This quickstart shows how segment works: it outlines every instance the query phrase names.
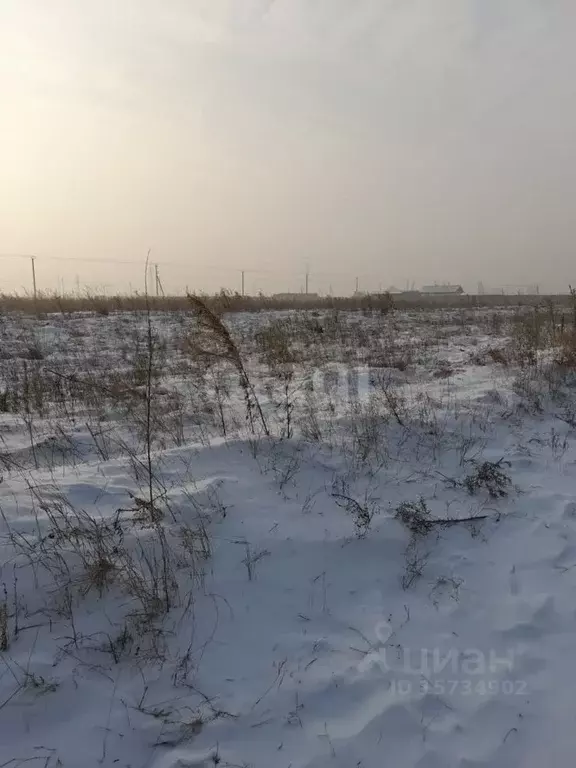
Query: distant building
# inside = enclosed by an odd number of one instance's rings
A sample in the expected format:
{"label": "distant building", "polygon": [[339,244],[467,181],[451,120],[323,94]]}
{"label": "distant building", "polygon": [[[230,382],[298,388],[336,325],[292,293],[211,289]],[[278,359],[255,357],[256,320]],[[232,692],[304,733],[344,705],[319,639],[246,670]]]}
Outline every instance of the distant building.
{"label": "distant building", "polygon": [[460,295],[464,293],[464,291],[461,285],[452,285],[446,284],[440,285],[436,285],[423,286],[420,292],[424,295],[435,295],[439,296],[448,295]]}
{"label": "distant building", "polygon": [[396,293],[397,298],[407,300],[413,301],[418,299],[422,295],[420,291],[411,289],[411,290],[400,291],[397,295]]}
{"label": "distant building", "polygon": [[309,301],[316,301],[319,297],[319,293],[278,293],[271,296],[274,300],[291,302],[298,303],[305,303]]}

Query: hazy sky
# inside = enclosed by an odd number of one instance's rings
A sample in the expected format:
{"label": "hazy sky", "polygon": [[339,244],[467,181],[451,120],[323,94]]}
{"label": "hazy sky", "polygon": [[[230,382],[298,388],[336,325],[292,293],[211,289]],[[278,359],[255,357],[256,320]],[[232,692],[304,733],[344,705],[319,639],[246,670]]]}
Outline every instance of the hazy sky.
{"label": "hazy sky", "polygon": [[[239,270],[245,267],[248,290],[299,290],[307,261],[311,272],[311,289],[350,291],[357,273],[362,287],[450,280],[475,288],[477,279],[491,285],[538,282],[552,289],[576,280],[576,4],[571,0],[0,0],[0,253],[37,253],[40,286],[82,283],[142,287],[142,266],[82,263],[83,257],[143,262],[150,246],[153,260],[176,263],[160,267],[167,289],[240,287]],[[0,259],[0,290],[29,284],[29,267],[23,259]],[[75,256],[76,263],[48,259]]]}

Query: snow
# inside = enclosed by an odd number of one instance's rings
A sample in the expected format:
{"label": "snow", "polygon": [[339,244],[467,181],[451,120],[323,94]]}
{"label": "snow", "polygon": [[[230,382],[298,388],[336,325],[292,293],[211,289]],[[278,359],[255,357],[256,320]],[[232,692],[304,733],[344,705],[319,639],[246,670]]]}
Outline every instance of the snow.
{"label": "snow", "polygon": [[[32,450],[25,420],[17,413],[2,414],[3,456],[0,606],[7,605],[7,643],[0,660],[0,766],[175,768],[226,766],[301,768],[405,766],[409,768],[533,768],[572,765],[576,741],[572,703],[576,674],[573,649],[576,641],[576,448],[574,428],[557,416],[562,407],[543,389],[540,412],[519,392],[514,366],[471,364],[471,355],[495,342],[483,317],[472,316],[464,334],[457,324],[434,346],[420,344],[438,319],[437,314],[374,320],[401,326],[397,339],[419,340],[415,361],[398,378],[403,424],[379,410],[360,364],[358,400],[350,402],[345,385],[315,395],[322,440],[303,440],[299,426],[304,394],[297,390],[294,436],[280,439],[281,421],[274,422],[273,438],[251,438],[243,422],[241,394],[233,391],[225,407],[231,433],[218,435],[216,416],[186,420],[179,441],[158,437],[152,455],[154,483],[164,514],[159,524],[170,549],[176,584],[168,613],[143,618],[140,604],[118,573],[99,589],[88,581],[80,562],[67,551],[67,583],[58,557],[45,567],[46,552],[54,554],[54,510],[81,526],[82,512],[117,531],[114,541],[131,564],[158,552],[155,525],[143,523],[141,500],[147,497],[146,456],[134,410],[109,416],[110,451],[97,450],[79,401],[67,417],[45,405],[45,416],[35,418]],[[38,366],[78,366],[73,336],[79,329],[117,370],[125,364],[111,328],[141,328],[141,318],[85,317],[50,320],[50,353]],[[503,497],[493,497],[484,486],[472,494],[460,483],[483,461],[501,461],[510,482]],[[183,321],[156,317],[168,346],[163,389],[196,392],[179,370],[178,345],[170,346]],[[400,504],[424,499],[437,524],[425,535],[413,535],[395,515]],[[181,531],[206,529],[210,547],[198,570],[198,551],[190,560]],[[248,345],[253,331],[271,319],[265,314],[227,319]],[[356,526],[352,509],[333,494],[346,495],[374,514],[366,530]],[[252,349],[249,364],[263,395],[267,371]],[[21,364],[20,326],[15,318],[11,327],[14,360]],[[442,360],[452,369],[444,379],[433,376]],[[530,386],[544,387],[535,373]]]}

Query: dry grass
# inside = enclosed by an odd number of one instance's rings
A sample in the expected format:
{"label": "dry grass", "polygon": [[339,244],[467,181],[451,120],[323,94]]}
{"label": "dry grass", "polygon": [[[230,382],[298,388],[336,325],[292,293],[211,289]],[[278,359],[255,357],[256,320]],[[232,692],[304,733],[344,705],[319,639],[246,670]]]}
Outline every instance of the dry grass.
{"label": "dry grass", "polygon": [[[439,414],[443,406],[426,395],[414,402],[408,387],[420,385],[434,370],[451,379],[456,368],[444,363],[445,351],[481,338],[483,347],[475,348],[477,364],[506,364],[506,375],[514,375],[518,365],[533,383],[562,387],[550,373],[576,369],[576,331],[571,314],[557,305],[482,312],[465,296],[458,308],[398,312],[386,297],[317,300],[317,309],[302,309],[262,297],[254,299],[225,293],[215,297],[39,297],[38,312],[59,315],[35,320],[0,317],[7,330],[0,352],[0,412],[25,426],[30,451],[0,454],[5,470],[28,479],[36,467],[53,471],[55,467],[86,460],[72,438],[79,427],[86,428],[100,461],[126,457],[139,487],[123,510],[108,518],[74,507],[67,499],[31,494],[40,515],[37,537],[24,536],[9,528],[12,546],[35,571],[43,571],[58,598],[56,608],[73,615],[75,601],[121,592],[130,607],[106,643],[115,662],[131,651],[132,639],[146,629],[161,656],[163,621],[177,606],[183,610],[201,587],[204,569],[213,549],[208,518],[225,518],[227,509],[214,498],[188,504],[198,513],[192,526],[166,504],[168,496],[155,470],[155,456],[170,447],[196,442],[208,445],[215,434],[246,439],[246,425],[268,460],[259,461],[263,472],[272,474],[283,496],[298,492],[298,476],[311,448],[342,460],[341,480],[324,490],[348,513],[357,536],[366,537],[380,508],[377,496],[354,480],[379,478],[393,461],[436,465],[447,450],[461,450],[461,465],[465,465],[470,437],[455,449],[456,437]],[[467,479],[454,480],[452,489],[462,497],[483,490],[493,499],[505,496],[511,485],[505,462],[482,462],[480,449]],[[413,538],[423,539],[436,527],[461,521],[433,519],[425,500],[398,503],[395,514]],[[406,588],[417,582],[427,557],[412,541],[407,556]],[[363,366],[370,370],[369,397],[359,398],[353,374],[343,385],[342,369],[354,373]],[[231,317],[225,313],[291,307],[286,316]],[[7,604],[0,602],[0,651],[10,643]],[[31,312],[31,300],[3,296],[3,311]],[[52,350],[50,334],[39,333],[43,327],[62,332],[66,345]],[[261,553],[247,548],[245,564],[251,579]],[[568,424],[576,421],[566,402],[557,408]],[[549,355],[548,370],[541,363],[542,353]],[[82,310],[93,313],[88,317],[73,316]]]}
{"label": "dry grass", "polygon": [[[418,309],[500,307],[526,307],[540,305],[550,300],[559,307],[572,307],[571,294],[550,296],[485,295],[437,296],[392,296],[386,293],[363,296],[325,297],[311,297],[307,300],[300,296],[297,300],[275,298],[261,294],[257,296],[243,296],[236,292],[223,290],[215,295],[201,294],[202,300],[212,308],[228,312],[249,312],[267,310],[308,309],[354,311],[362,310],[388,312],[394,309]],[[36,300],[30,295],[0,293],[0,312],[21,312],[33,315],[38,314],[92,312],[105,316],[113,312],[141,312],[146,310],[147,302],[145,294],[107,296],[86,291],[82,294],[61,294],[56,292],[45,291],[39,292]],[[153,311],[173,312],[184,311],[188,308],[188,296],[150,296],[148,300]]]}
{"label": "dry grass", "polygon": [[238,347],[234,341],[228,329],[214,310],[198,297],[189,294],[188,298],[199,322],[198,334],[191,343],[191,350],[194,355],[202,359],[214,357],[229,362],[236,370],[239,376],[239,382],[243,391],[247,418],[253,434],[255,430],[254,413],[256,413],[265,436],[270,436],[270,432],[261,406],[254,387],[248,374]]}
{"label": "dry grass", "polygon": [[0,652],[7,652],[9,644],[8,635],[8,608],[7,601],[0,602]]}

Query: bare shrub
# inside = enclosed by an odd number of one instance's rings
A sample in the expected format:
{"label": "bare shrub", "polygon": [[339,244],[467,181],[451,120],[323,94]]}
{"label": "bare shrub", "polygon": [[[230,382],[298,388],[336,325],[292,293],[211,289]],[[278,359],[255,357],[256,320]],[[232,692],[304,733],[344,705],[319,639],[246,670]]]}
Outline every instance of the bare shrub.
{"label": "bare shrub", "polygon": [[39,344],[35,343],[29,346],[27,350],[26,359],[32,361],[38,361],[44,359],[44,354]]}
{"label": "bare shrub", "polygon": [[242,561],[246,568],[249,581],[253,581],[255,577],[255,565],[261,561],[265,557],[270,556],[270,551],[265,549],[252,550],[250,543],[246,541],[240,543],[243,543],[245,548],[245,557]]}
{"label": "bare shrub", "polygon": [[299,471],[304,459],[302,444],[296,444],[272,443],[266,464],[266,471],[271,471],[274,475],[278,484],[280,491],[284,491],[287,485],[293,482]]}
{"label": "bare shrub", "polygon": [[404,590],[410,589],[422,576],[428,560],[430,553],[422,549],[422,545],[416,534],[411,538],[405,553],[405,568],[401,580],[401,585]]}
{"label": "bare shrub", "polygon": [[467,476],[463,482],[469,493],[472,495],[483,489],[487,491],[491,498],[501,498],[507,496],[511,480],[508,474],[504,471],[503,467],[511,467],[510,462],[506,461],[503,458],[496,462],[485,461],[481,463],[476,463],[473,472]]}
{"label": "bare shrub", "polygon": [[438,361],[438,366],[433,372],[433,377],[439,379],[443,379],[448,378],[454,375],[454,370],[448,361]]}
{"label": "bare shrub", "polygon": [[510,355],[513,360],[522,367],[536,365],[538,361],[538,351],[546,346],[550,336],[546,332],[546,315],[541,313],[536,306],[528,314],[518,313],[514,319],[511,330]]}
{"label": "bare shrub", "polygon": [[199,560],[207,560],[211,557],[212,549],[209,535],[206,527],[203,522],[195,528],[192,528],[183,524],[180,529],[180,536],[183,549],[189,554],[191,562],[195,563]]}
{"label": "bare shrub", "polygon": [[556,364],[562,368],[572,370],[576,368],[576,328],[570,327],[566,329],[562,329],[560,336],[560,343],[556,350],[555,359]]}
{"label": "bare shrub", "polygon": [[320,421],[319,412],[319,405],[317,400],[314,396],[314,392],[308,391],[305,397],[304,402],[300,410],[299,425],[301,433],[304,439],[313,442],[321,442],[324,432]]}
{"label": "bare shrub", "polygon": [[566,404],[561,410],[555,414],[557,418],[564,422],[573,429],[576,428],[576,409],[575,405],[571,404]]}
{"label": "bare shrub", "polygon": [[[295,402],[299,387],[294,385],[295,372],[293,364],[289,359],[282,362],[277,361],[271,369],[272,381],[268,388],[270,398],[278,416],[280,427],[280,436],[289,439],[293,437]],[[277,385],[280,391],[278,393],[275,385]]]}
{"label": "bare shrub", "polygon": [[431,513],[424,499],[413,502],[407,501],[401,503],[397,508],[395,518],[401,521],[406,528],[414,535],[423,536],[427,535],[433,528],[434,522],[431,518]]}
{"label": "bare shrub", "polygon": [[488,347],[488,348],[478,351],[473,352],[470,356],[470,361],[473,365],[484,366],[494,363],[506,366],[510,363],[510,351],[502,347]]}
{"label": "bare shrub", "polygon": [[183,522],[175,526],[174,534],[166,529],[163,510],[149,508],[146,500],[135,498],[135,507],[128,510],[119,510],[111,517],[96,517],[83,510],[77,510],[63,498],[43,499],[37,494],[35,500],[47,519],[36,518],[37,536],[22,535],[3,517],[13,549],[28,563],[37,577],[41,568],[49,576],[50,582],[42,587],[46,598],[46,608],[73,620],[73,599],[85,597],[92,589],[102,596],[104,592],[116,587],[131,597],[129,616],[139,634],[151,637],[156,633],[158,641],[163,630],[154,624],[176,605],[190,598],[180,593],[176,571],[184,567],[193,576],[184,580],[186,589],[192,588],[200,581],[201,561],[211,555],[206,528],[195,531]]}
{"label": "bare shrub", "polygon": [[537,376],[534,371],[522,371],[515,378],[512,384],[512,389],[520,399],[522,407],[525,411],[539,413],[544,413],[545,391],[545,379],[541,376]]}
{"label": "bare shrub", "polygon": [[386,446],[385,428],[387,421],[380,411],[380,400],[372,395],[365,403],[355,400],[351,401],[348,416],[347,428],[350,434],[345,436],[344,445],[350,447],[355,466],[367,465],[371,460],[375,460],[381,465],[384,461],[384,453]]}
{"label": "bare shrub", "polygon": [[406,396],[401,385],[399,385],[387,371],[372,371],[371,376],[371,383],[375,390],[376,395],[382,399],[387,409],[393,416],[399,426],[405,426],[408,420],[408,410],[406,400]]}
{"label": "bare shrub", "polygon": [[0,652],[7,652],[9,643],[8,638],[8,608],[7,601],[0,602]]}
{"label": "bare shrub", "polygon": [[347,482],[341,479],[335,482],[332,491],[332,496],[335,500],[336,504],[344,509],[352,516],[358,537],[362,538],[367,534],[370,529],[373,518],[380,511],[380,507],[377,500],[366,491],[362,503],[350,496]]}
{"label": "bare shrub", "polygon": [[273,369],[275,365],[290,362],[295,362],[295,355],[292,344],[297,328],[294,323],[288,318],[280,318],[282,319],[273,320],[264,327],[257,331],[255,335],[255,339],[258,349],[267,365]]}

